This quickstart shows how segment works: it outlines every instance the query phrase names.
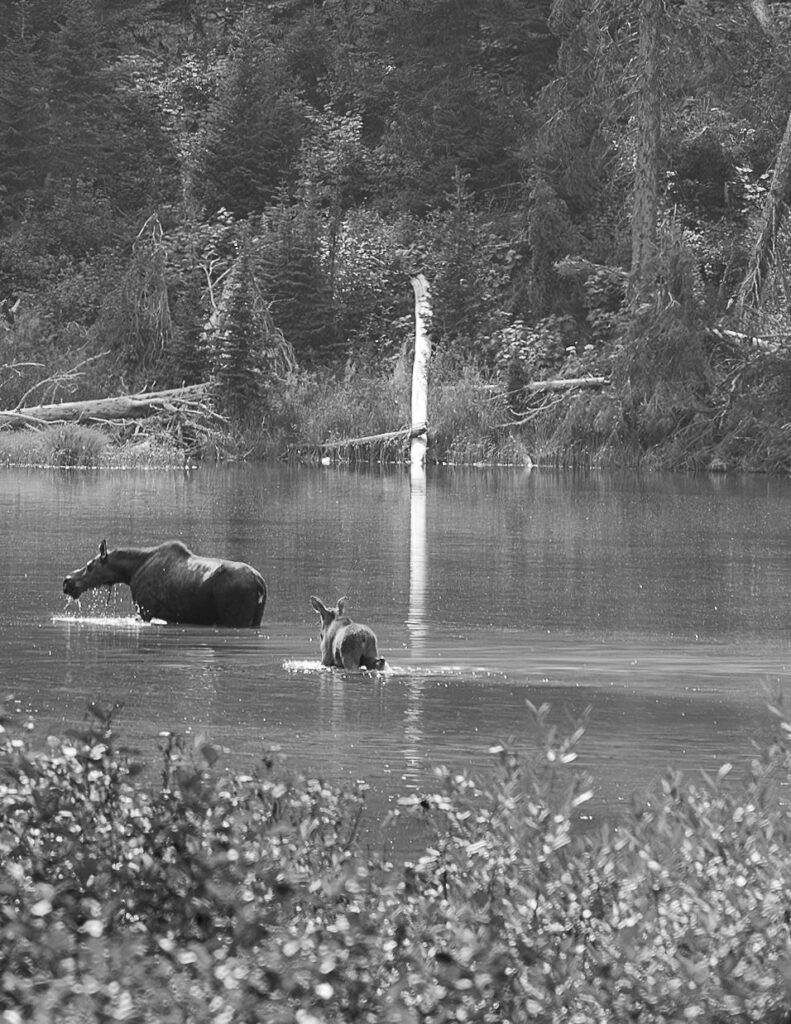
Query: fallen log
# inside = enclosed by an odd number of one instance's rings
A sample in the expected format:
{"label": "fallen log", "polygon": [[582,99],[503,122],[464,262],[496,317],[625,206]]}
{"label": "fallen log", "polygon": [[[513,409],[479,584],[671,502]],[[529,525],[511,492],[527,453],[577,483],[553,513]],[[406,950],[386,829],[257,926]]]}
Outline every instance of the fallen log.
{"label": "fallen log", "polygon": [[0,429],[7,426],[12,428],[64,422],[77,422],[81,423],[144,418],[164,412],[173,412],[180,408],[193,407],[208,396],[211,386],[208,382],[155,392],[146,392],[100,399],[66,402],[0,411]]}
{"label": "fallen log", "polygon": [[329,442],[321,442],[311,447],[329,450],[351,446],[369,444],[401,438],[408,439],[425,435],[426,431],[426,425],[413,428],[403,428],[399,430]]}
{"label": "fallen log", "polygon": [[416,437],[425,436],[427,429],[426,425],[420,425],[415,427],[407,427],[392,431],[371,435],[360,436],[338,440],[322,442],[300,442],[287,445],[284,452],[284,457],[299,457],[316,459],[330,459],[330,453],[334,452],[343,454],[345,449],[351,457],[355,455],[360,449],[377,445],[387,445],[391,442],[408,441]]}
{"label": "fallen log", "polygon": [[562,378],[531,382],[523,386],[524,390],[536,392],[545,391],[557,391],[583,387],[602,387],[610,384],[610,379],[604,376],[586,376],[575,378]]}

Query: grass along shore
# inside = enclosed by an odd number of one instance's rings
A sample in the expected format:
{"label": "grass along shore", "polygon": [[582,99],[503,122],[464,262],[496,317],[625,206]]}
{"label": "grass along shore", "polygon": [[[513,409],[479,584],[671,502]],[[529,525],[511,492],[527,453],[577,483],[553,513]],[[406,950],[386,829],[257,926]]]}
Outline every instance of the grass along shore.
{"label": "grass along shore", "polygon": [[[763,402],[761,387],[747,396],[726,392],[708,409],[667,387],[659,398],[641,399],[630,383],[543,393],[527,392],[509,377],[481,370],[475,363],[449,364],[438,354],[433,363],[428,416],[428,460],[434,463],[640,468],[691,471],[791,472],[791,449],[784,396],[768,394]],[[73,423],[0,430],[0,466],[110,467],[181,466],[202,461],[287,459],[311,462],[323,457],[342,462],[408,462],[411,379],[408,360],[403,354],[376,373],[352,368],[335,380],[320,372],[298,372],[271,381],[257,402],[238,410],[223,407],[221,396],[203,406],[199,416],[182,411],[144,419],[87,425]],[[572,361],[563,368],[573,375],[595,368]],[[396,434],[377,442],[360,444],[353,439]]]}
{"label": "grass along shore", "polygon": [[[367,376],[357,372],[330,383],[320,375],[299,374],[268,389],[261,404],[245,412],[244,416],[216,415],[210,428],[183,416],[90,425],[69,423],[0,430],[0,466],[51,466],[80,468],[169,466],[198,461],[286,458],[311,461],[326,455],[340,462],[407,462],[409,457],[410,392],[411,382],[404,360],[399,360],[386,372]],[[502,384],[470,365],[438,374],[430,393],[428,458],[431,462],[455,464],[552,465],[601,463],[613,439],[612,432],[590,431],[580,410],[591,398],[580,395],[538,404],[526,418],[509,406],[509,394]],[[361,445],[353,439],[400,432],[401,436]]]}

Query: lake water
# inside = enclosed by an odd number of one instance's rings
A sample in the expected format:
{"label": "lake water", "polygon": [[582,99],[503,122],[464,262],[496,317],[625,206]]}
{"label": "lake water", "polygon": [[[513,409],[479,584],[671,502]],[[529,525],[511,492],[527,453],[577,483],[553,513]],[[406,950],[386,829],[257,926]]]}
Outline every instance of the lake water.
{"label": "lake water", "polygon": [[[370,786],[371,815],[378,820],[399,796],[433,789],[435,765],[484,770],[492,763],[491,746],[510,739],[522,750],[535,749],[537,741],[524,701],[549,702],[558,723],[592,709],[578,764],[594,777],[593,817],[611,813],[673,765],[690,773],[744,760],[775,728],[765,708],[770,694],[788,679],[791,594],[791,483],[759,477],[705,477],[430,467],[425,479],[411,481],[404,467],[358,471],[333,468],[237,465],[181,471],[0,470],[0,555],[5,594],[0,619],[0,681],[33,714],[41,737],[82,721],[87,701],[124,702],[119,732],[156,758],[156,737],[162,729],[206,735],[229,749],[225,759],[235,767],[251,766],[267,746],[279,745],[294,766],[339,782],[363,778]],[[265,574],[270,592],[261,630],[223,630],[143,624],[136,619],[127,587],[94,593],[75,604],[61,593],[62,577],[92,557],[103,537],[110,547],[154,544],[175,536],[197,551],[250,561]],[[387,665],[385,672],[349,674],[319,667],[318,617],[308,603],[312,593],[329,602],[345,594],[353,616],[375,627]]]}

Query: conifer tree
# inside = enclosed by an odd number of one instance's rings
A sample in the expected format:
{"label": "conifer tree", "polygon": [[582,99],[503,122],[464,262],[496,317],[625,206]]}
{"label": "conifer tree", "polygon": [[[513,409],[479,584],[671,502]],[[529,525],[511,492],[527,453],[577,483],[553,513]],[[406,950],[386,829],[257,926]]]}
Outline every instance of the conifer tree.
{"label": "conifer tree", "polygon": [[359,111],[366,125],[366,135],[379,154],[383,171],[380,193],[381,206],[423,214],[436,207],[450,188],[457,168],[467,177],[472,194],[500,198],[518,181],[517,153],[523,128],[517,115],[523,103],[514,103],[514,97],[533,93],[545,83],[557,46],[546,26],[550,0],[480,0],[474,4],[448,0],[396,0],[373,9],[373,4],[330,1],[323,6],[331,12],[341,43],[333,80],[341,109]]}
{"label": "conifer tree", "polygon": [[74,195],[79,180],[94,182],[102,150],[113,144],[108,134],[108,112],[112,90],[99,10],[94,0],[65,0],[63,19],[52,39],[49,56],[50,74],[49,106],[51,115],[49,164],[55,176],[68,182]]}
{"label": "conifer tree", "polygon": [[634,192],[632,215],[632,284],[635,295],[639,295],[650,286],[649,265],[655,254],[658,210],[659,172],[659,148],[661,124],[660,89],[658,59],[660,8],[659,0],[639,0],[639,51],[640,81],[637,106],[637,137]]}
{"label": "conifer tree", "polygon": [[197,278],[180,283],[173,291],[172,302],[172,328],[169,346],[162,367],[162,374],[167,386],[173,387],[201,383],[210,378],[211,355],[205,343],[205,325],[201,318],[201,291]]}
{"label": "conifer tree", "polygon": [[263,287],[268,298],[274,321],[301,360],[313,361],[318,357],[331,357],[338,345],[335,314],[330,284],[320,257],[322,249],[322,233],[327,231],[315,210],[301,206],[289,206],[281,197],[281,202],[269,210],[264,220],[259,256]]}
{"label": "conifer tree", "polygon": [[214,378],[218,386],[221,407],[234,422],[251,424],[261,413],[261,400],[263,389],[261,358],[261,337],[257,324],[254,269],[249,238],[245,238],[228,280],[223,300],[225,312],[214,350]]}
{"label": "conifer tree", "polygon": [[31,23],[29,3],[22,2],[15,5],[0,54],[0,217],[18,212],[26,196],[35,193],[43,186],[46,167],[45,155],[47,137],[46,94],[45,75],[42,68]]}
{"label": "conifer tree", "polygon": [[245,15],[238,30],[235,45],[227,62],[216,100],[209,114],[203,145],[200,192],[204,207],[211,214],[224,207],[240,218],[262,211],[284,185],[293,184],[300,143],[308,129],[305,106],[296,93],[280,54],[268,41],[255,15]]}

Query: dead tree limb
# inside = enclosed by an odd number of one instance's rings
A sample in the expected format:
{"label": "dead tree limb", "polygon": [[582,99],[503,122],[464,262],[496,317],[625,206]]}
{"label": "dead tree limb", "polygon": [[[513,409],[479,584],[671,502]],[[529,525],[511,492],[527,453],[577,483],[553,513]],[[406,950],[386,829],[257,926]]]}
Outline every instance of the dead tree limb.
{"label": "dead tree limb", "polygon": [[765,203],[759,232],[747,270],[733,302],[742,307],[748,306],[759,307],[763,286],[773,267],[775,255],[775,244],[788,210],[791,197],[791,115],[789,115],[777,155],[771,184]]}
{"label": "dead tree limb", "polygon": [[186,407],[208,397],[211,385],[205,383],[157,392],[149,392],[99,399],[59,403],[0,411],[0,427],[17,427],[64,422],[76,422],[85,423],[106,420],[139,419],[165,412],[171,412],[180,407]]}
{"label": "dead tree limb", "polygon": [[523,386],[524,390],[533,392],[570,390],[576,388],[600,387],[610,385],[610,379],[603,376],[587,376],[575,378],[562,378],[531,382]]}
{"label": "dead tree limb", "polygon": [[[51,397],[53,397],[58,389],[63,390],[73,386],[78,379],[85,375],[80,372],[81,368],[108,355],[110,351],[105,351],[89,357],[67,370],[61,370],[50,376],[38,381],[29,388],[18,402],[15,410],[21,409],[24,402],[30,398],[34,391],[40,391],[49,386],[52,391]],[[31,363],[30,366],[41,365]]]}
{"label": "dead tree limb", "polygon": [[321,442],[314,444],[295,445],[296,448],[313,447],[325,450],[330,450],[359,445],[373,444],[378,442],[396,440],[402,438],[406,440],[425,434],[427,426],[423,425],[416,428],[404,428],[394,431],[327,442]]}

